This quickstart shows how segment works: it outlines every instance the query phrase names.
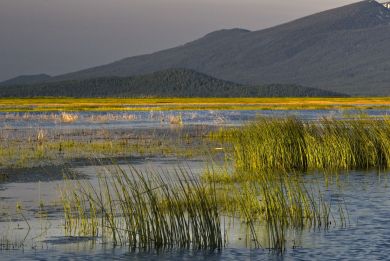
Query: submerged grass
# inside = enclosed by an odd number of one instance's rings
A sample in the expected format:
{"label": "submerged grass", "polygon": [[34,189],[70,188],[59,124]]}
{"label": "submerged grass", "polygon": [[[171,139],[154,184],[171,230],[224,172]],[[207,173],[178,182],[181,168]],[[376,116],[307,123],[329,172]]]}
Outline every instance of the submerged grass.
{"label": "submerged grass", "polygon": [[218,139],[231,144],[235,165],[238,170],[249,172],[256,172],[260,170],[306,171],[311,170],[349,170],[353,169],[390,168],[390,121],[386,119],[378,119],[364,118],[343,120],[324,118],[319,121],[308,122],[292,117],[287,118],[261,118],[245,127],[221,132],[213,134],[213,138]]}
{"label": "submerged grass", "polygon": [[[189,129],[184,126],[175,126],[175,128],[157,131],[152,130],[148,131],[128,130],[130,131],[105,129],[92,130],[84,129],[66,130],[68,129],[33,128],[20,130],[0,128],[0,169],[9,169],[27,167],[45,166],[66,164],[75,161],[83,161],[88,162],[92,159],[97,158],[117,158],[146,157],[174,157],[187,158],[205,155],[208,151],[211,142],[205,139],[209,130],[197,129]],[[0,170],[0,182],[2,176]]]}

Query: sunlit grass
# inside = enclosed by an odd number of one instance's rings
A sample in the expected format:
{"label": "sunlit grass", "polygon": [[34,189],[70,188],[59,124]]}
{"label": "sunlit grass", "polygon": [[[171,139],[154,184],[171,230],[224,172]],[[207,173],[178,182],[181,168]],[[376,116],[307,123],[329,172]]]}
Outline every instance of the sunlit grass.
{"label": "sunlit grass", "polygon": [[63,203],[65,214],[65,228],[67,233],[92,236],[99,236],[111,239],[114,245],[127,245],[134,248],[168,248],[221,249],[223,245],[223,237],[218,208],[214,197],[207,187],[194,179],[188,173],[180,172],[172,173],[176,181],[171,183],[164,181],[163,176],[158,175],[146,177],[146,173],[140,173],[134,169],[128,174],[118,167],[115,171],[111,171],[110,177],[101,177],[97,188],[89,183],[79,184],[78,190],[65,191],[63,195]]}
{"label": "sunlit grass", "polygon": [[221,139],[228,144],[234,156],[235,165],[237,169],[251,172],[261,170],[305,171],[310,170],[344,170],[377,168],[381,169],[390,167],[390,121],[385,118],[364,118],[340,120],[323,118],[321,121],[308,122],[292,117],[287,118],[262,118],[241,128],[224,131],[215,134],[216,139]]}
{"label": "sunlit grass", "polygon": [[4,98],[0,99],[0,112],[4,112],[53,111],[123,111],[178,110],[207,110],[211,109],[216,110],[284,110],[333,109],[386,109],[390,108],[390,98],[386,97],[355,97],[353,98]]}

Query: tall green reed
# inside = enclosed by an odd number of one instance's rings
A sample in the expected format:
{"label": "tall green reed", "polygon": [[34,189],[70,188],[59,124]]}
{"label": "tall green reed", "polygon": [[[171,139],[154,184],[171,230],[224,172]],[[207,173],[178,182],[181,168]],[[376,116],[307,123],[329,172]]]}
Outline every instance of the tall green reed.
{"label": "tall green reed", "polygon": [[[211,181],[203,181],[183,168],[176,169],[174,173],[154,172],[142,173],[131,166],[128,172],[117,166],[99,178],[98,185],[88,182],[74,181],[69,188],[64,190],[63,199],[66,232],[70,235],[93,236],[111,240],[116,245],[127,245],[134,248],[164,248],[168,247],[206,249],[222,249],[231,230],[230,225],[226,226],[225,219],[230,224],[240,220],[240,225],[248,228],[248,236],[256,248],[262,246],[279,251],[285,250],[288,231],[309,228],[328,228],[331,219],[330,204],[323,197],[321,193],[314,193],[307,187],[299,175],[290,175],[278,172],[272,175],[258,175],[256,180],[239,183],[234,182],[223,184]],[[268,228],[266,245],[259,238],[259,229],[264,226]]]}
{"label": "tall green reed", "polygon": [[110,176],[100,177],[98,187],[94,186],[90,183],[78,183],[78,189],[73,192],[64,193],[63,197],[66,231],[71,234],[108,237],[112,239],[115,245],[128,245],[135,248],[151,248],[172,247],[202,249],[221,249],[223,245],[223,236],[221,231],[220,216],[215,198],[208,188],[182,169],[176,170],[174,182],[166,182],[162,175],[146,175],[132,168],[129,174],[122,169],[118,167],[114,171],[110,170]]}
{"label": "tall green reed", "polygon": [[249,171],[268,170],[296,171],[319,170],[343,170],[377,168],[390,168],[390,121],[386,119],[376,119],[364,118],[343,120],[323,118],[319,121],[312,121],[308,122],[292,117],[285,118],[262,118],[244,127],[220,132],[213,136],[231,143],[234,156],[234,160],[237,170]]}

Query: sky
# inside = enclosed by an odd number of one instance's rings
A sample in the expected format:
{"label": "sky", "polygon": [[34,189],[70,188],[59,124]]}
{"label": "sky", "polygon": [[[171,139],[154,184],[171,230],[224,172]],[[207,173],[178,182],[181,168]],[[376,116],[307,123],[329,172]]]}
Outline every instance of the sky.
{"label": "sky", "polygon": [[0,81],[20,75],[44,73],[55,75],[75,71],[93,66],[105,64],[123,58],[141,54],[149,53],[183,44],[201,37],[210,32],[221,29],[234,28],[243,28],[251,30],[259,30],[317,12],[356,2],[355,0],[184,0],[0,0]]}

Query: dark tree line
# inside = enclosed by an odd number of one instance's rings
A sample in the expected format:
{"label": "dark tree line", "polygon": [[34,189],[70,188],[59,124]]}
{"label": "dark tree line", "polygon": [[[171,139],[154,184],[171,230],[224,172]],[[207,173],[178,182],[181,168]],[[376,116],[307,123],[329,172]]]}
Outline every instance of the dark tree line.
{"label": "dark tree line", "polygon": [[37,84],[4,86],[0,86],[0,97],[41,97],[45,96],[60,97],[312,97],[314,96],[325,97],[345,96],[345,95],[329,91],[312,88],[303,87],[298,85],[278,84],[255,86],[246,86],[230,82],[217,79],[194,71],[182,69],[171,69],[146,75],[122,78],[120,77],[109,77],[81,80],[73,80],[54,82],[45,82]]}

